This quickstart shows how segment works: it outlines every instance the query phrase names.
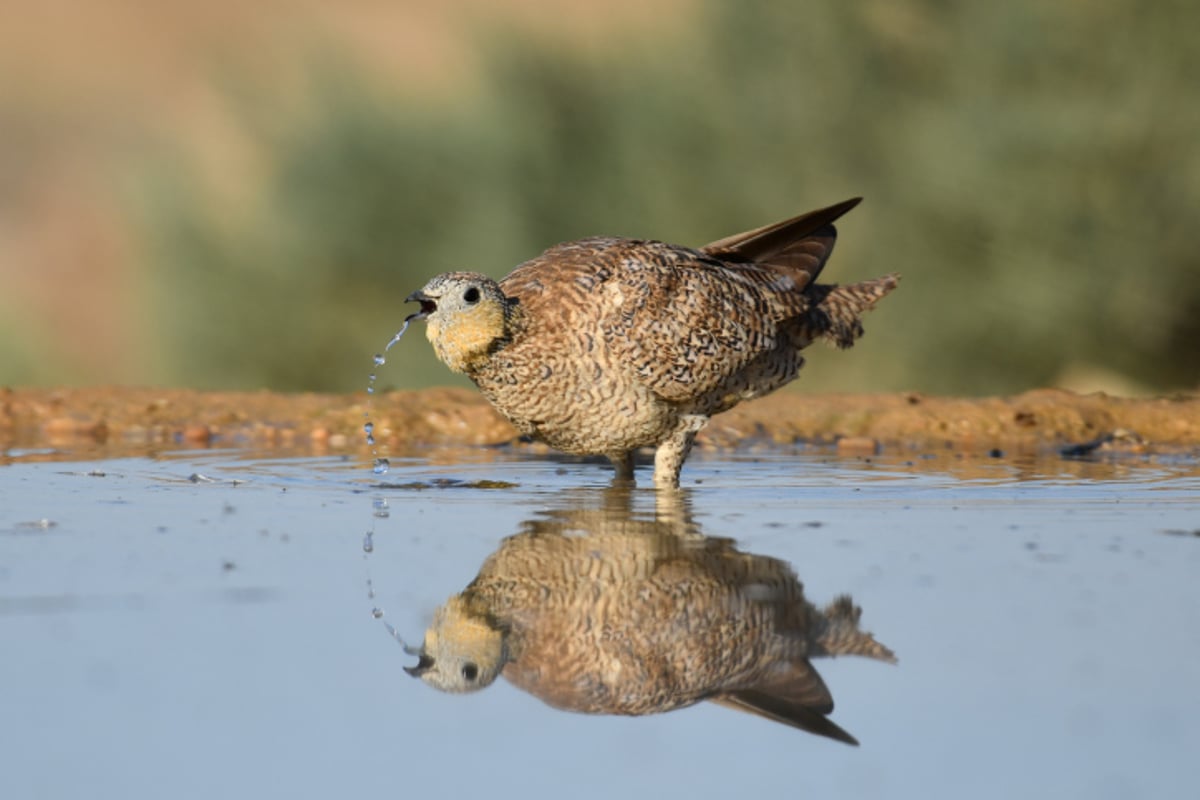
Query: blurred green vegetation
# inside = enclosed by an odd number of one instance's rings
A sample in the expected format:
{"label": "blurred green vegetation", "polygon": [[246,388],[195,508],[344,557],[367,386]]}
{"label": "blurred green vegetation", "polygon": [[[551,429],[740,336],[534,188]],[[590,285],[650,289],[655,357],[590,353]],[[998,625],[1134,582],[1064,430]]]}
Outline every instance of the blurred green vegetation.
{"label": "blurred green vegetation", "polygon": [[[145,240],[162,382],[193,386],[347,391],[364,388],[372,360],[408,313],[402,298],[440,271],[465,268],[500,276],[555,242],[598,233],[648,237],[695,245],[858,194],[867,200],[847,218],[826,279],[843,283],[900,270],[906,280],[867,320],[867,337],[849,353],[814,352],[798,385],[808,390],[913,390],[978,394],[1011,392],[1054,383],[1069,369],[1101,368],[1156,391],[1200,385],[1200,260],[1196,217],[1200,204],[1200,48],[1193,46],[1200,5],[1186,2],[949,3],[938,0],[856,3],[706,2],[669,32],[628,34],[600,49],[507,29],[476,30],[481,81],[452,97],[413,99],[347,58],[314,58],[310,93],[302,108],[273,103],[267,88],[232,84],[228,94],[265,162],[265,180],[232,210],[183,153],[165,147],[142,175],[135,198]],[[390,354],[379,384],[406,387],[452,382],[415,328]]]}

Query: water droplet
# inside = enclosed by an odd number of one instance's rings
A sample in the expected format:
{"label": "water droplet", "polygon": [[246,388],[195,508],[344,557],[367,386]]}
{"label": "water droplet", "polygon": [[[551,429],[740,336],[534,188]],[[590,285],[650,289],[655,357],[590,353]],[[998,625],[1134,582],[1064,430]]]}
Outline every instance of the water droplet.
{"label": "water droplet", "polygon": [[373,394],[375,390],[373,386],[368,386],[367,390],[366,390],[368,394]]}
{"label": "water droplet", "polygon": [[373,531],[369,531],[364,535],[363,546],[363,551],[368,554],[373,552]]}
{"label": "water droplet", "polygon": [[389,635],[393,638],[403,647],[408,650],[408,646],[395,628],[385,620],[383,620],[383,624]]}
{"label": "water droplet", "polygon": [[374,607],[371,612],[373,618],[377,619],[381,619],[384,615],[384,611],[378,607]]}
{"label": "water droplet", "polygon": [[[378,353],[374,355],[373,359],[375,366],[381,366],[386,363],[386,359],[384,355]],[[372,381],[376,376],[372,373],[371,377]]]}
{"label": "water droplet", "polygon": [[369,436],[373,433],[374,427],[374,422],[366,422],[363,427],[364,432]]}
{"label": "water droplet", "polygon": [[[385,352],[391,348],[395,343],[399,341],[406,331],[411,321],[411,317],[404,321],[403,326],[388,343],[385,347]],[[381,356],[377,356],[377,358],[381,358]]]}
{"label": "water droplet", "polygon": [[387,473],[390,467],[390,461],[386,458],[376,458],[374,462],[373,471],[375,474],[380,475]]}

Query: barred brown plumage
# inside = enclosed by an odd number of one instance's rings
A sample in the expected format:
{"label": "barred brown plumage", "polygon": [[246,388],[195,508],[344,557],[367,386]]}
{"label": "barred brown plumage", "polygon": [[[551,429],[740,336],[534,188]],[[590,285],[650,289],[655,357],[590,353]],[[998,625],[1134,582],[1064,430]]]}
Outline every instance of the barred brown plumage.
{"label": "barred brown plumage", "polygon": [[427,335],[441,361],[472,379],[488,400],[522,432],[568,453],[605,455],[613,461],[619,478],[632,479],[634,451],[656,446],[654,481],[658,487],[677,487],[681,468],[696,435],[710,417],[748,399],[768,394],[794,379],[805,361],[799,352],[818,338],[848,348],[862,333],[861,314],[897,286],[898,274],[846,286],[814,283],[831,253],[837,236],[833,222],[860,202],[857,198],[693,249],[649,240],[595,237],[557,245],[518,267],[500,282],[474,272],[450,272],[435,277],[406,300],[422,304],[414,317],[428,320]]}
{"label": "barred brown plumage", "polygon": [[603,507],[549,511],[525,523],[521,532],[504,540],[467,587],[437,609],[420,647],[408,650],[420,660],[405,671],[442,691],[461,693],[482,690],[500,677],[558,709],[594,714],[644,715],[665,712],[708,701],[851,744],[857,740],[828,717],[835,704],[812,659],[850,654],[895,664],[893,652],[860,627],[861,609],[845,594],[823,607],[810,603],[794,570],[782,560],[738,550],[731,539],[706,537],[692,521],[686,504],[666,505],[677,493],[661,493],[653,519],[631,514],[628,489],[613,488]]}

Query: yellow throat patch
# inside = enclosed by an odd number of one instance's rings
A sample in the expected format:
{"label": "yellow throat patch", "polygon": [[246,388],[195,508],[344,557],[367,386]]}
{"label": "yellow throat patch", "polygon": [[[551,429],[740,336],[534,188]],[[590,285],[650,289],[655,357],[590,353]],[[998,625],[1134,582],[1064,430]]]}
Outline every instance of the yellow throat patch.
{"label": "yellow throat patch", "polygon": [[506,336],[505,310],[500,303],[486,298],[476,306],[463,310],[456,310],[454,314],[443,319],[437,313],[428,319],[426,334],[439,359],[454,372],[469,373],[487,359],[495,341]]}

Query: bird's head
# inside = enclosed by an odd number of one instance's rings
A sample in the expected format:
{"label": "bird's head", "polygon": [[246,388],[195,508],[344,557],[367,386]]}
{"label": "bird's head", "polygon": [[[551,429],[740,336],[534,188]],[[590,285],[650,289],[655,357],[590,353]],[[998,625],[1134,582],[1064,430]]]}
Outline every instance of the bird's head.
{"label": "bird's head", "polygon": [[503,632],[491,624],[487,617],[473,612],[461,594],[452,598],[435,612],[434,619],[417,654],[419,658],[418,665],[404,668],[407,673],[442,691],[457,693],[473,692],[490,685],[501,672],[508,656]]}
{"label": "bird's head", "polygon": [[427,336],[440,360],[455,372],[469,372],[487,358],[497,345],[508,338],[512,301],[507,298],[494,280],[478,273],[452,271],[433,278],[421,289],[409,295],[405,302],[420,302],[420,309],[407,319],[425,319],[427,323]]}

